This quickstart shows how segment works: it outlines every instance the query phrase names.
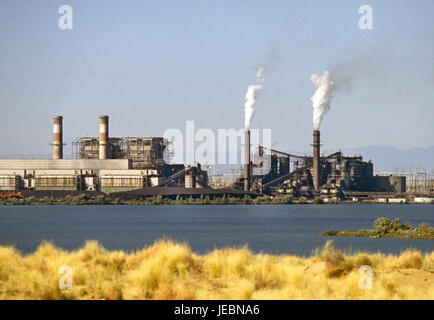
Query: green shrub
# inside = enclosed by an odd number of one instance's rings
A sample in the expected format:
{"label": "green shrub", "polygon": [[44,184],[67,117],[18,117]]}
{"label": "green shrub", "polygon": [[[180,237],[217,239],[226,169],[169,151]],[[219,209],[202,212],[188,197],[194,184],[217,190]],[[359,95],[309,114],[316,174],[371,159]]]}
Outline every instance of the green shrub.
{"label": "green shrub", "polygon": [[223,204],[227,204],[228,202],[226,195],[225,193],[222,198],[223,199],[221,199]]}
{"label": "green shrub", "polygon": [[177,196],[175,200],[175,204],[180,205],[188,204],[187,203],[186,199],[185,201],[184,198],[182,196],[178,195]]}
{"label": "green shrub", "polygon": [[418,229],[421,234],[428,234],[430,230],[429,224],[425,222],[423,222],[420,224]]}
{"label": "green shrub", "polygon": [[250,196],[246,195],[245,195],[243,199],[243,204],[251,204],[252,202],[252,200]]}
{"label": "green shrub", "polygon": [[410,231],[414,229],[415,229],[410,223],[407,219],[401,226],[401,230],[408,231],[406,230]]}
{"label": "green shrub", "polygon": [[380,217],[376,219],[373,224],[374,228],[375,234],[380,235],[381,235],[389,233],[393,230],[392,227],[392,223],[390,219],[385,217]]}
{"label": "green shrub", "polygon": [[80,198],[79,196],[75,196],[77,197],[73,197],[70,201],[70,204],[73,205],[79,205],[80,203]]}
{"label": "green shrub", "polygon": [[103,195],[99,195],[97,196],[96,196],[95,200],[95,204],[102,205],[104,205],[106,202],[105,196]]}
{"label": "green shrub", "polygon": [[30,205],[33,204],[34,204],[34,203],[36,199],[34,196],[30,196],[30,197],[25,198],[25,202]]}
{"label": "green shrub", "polygon": [[294,199],[293,200],[293,196],[287,196],[283,199],[283,203],[288,204],[292,204]]}
{"label": "green shrub", "polygon": [[204,197],[202,203],[202,204],[206,204],[206,205],[210,204],[211,200],[210,202],[210,199],[208,195]]}
{"label": "green shrub", "polygon": [[18,199],[19,200],[20,199],[15,198],[11,198],[8,200],[8,204],[11,205],[18,205],[19,203]]}
{"label": "green shrub", "polygon": [[391,227],[393,232],[396,232],[400,230],[401,228],[401,222],[399,218],[397,218],[393,220],[392,223]]}
{"label": "green shrub", "polygon": [[271,202],[275,204],[280,204],[282,202],[282,198],[278,196],[275,196],[273,197]]}
{"label": "green shrub", "polygon": [[237,199],[234,197],[229,197],[228,202],[230,204],[237,204]]}
{"label": "green shrub", "polygon": [[156,205],[160,205],[163,204],[163,199],[162,195],[157,195],[155,199],[155,203]]}

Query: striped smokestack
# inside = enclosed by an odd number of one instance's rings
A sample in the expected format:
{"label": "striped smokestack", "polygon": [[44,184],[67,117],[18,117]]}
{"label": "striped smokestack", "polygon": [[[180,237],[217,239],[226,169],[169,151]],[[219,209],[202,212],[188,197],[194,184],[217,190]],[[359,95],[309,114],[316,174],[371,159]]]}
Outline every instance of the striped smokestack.
{"label": "striped smokestack", "polygon": [[99,117],[100,121],[98,122],[100,123],[99,128],[99,159],[107,159],[108,157],[108,135],[109,137],[108,129],[109,129],[108,125],[109,117],[105,115],[103,115]]}
{"label": "striped smokestack", "polygon": [[246,129],[245,134],[244,145],[244,157],[245,161],[244,168],[244,191],[250,191],[250,182],[251,176],[250,178],[251,173],[250,160],[250,131]]}
{"label": "striped smokestack", "polygon": [[53,116],[53,159],[63,159],[63,120],[62,116]]}
{"label": "striped smokestack", "polygon": [[320,182],[319,180],[320,176],[320,131],[318,130],[314,130],[313,133],[313,181],[314,189],[319,192],[320,184],[319,186]]}

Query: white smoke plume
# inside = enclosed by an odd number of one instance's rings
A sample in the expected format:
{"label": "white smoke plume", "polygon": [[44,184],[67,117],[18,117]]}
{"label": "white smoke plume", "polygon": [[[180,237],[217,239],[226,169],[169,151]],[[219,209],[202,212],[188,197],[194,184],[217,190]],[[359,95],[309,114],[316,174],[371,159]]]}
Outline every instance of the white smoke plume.
{"label": "white smoke plume", "polygon": [[330,71],[325,70],[322,75],[312,74],[311,76],[311,80],[316,88],[315,92],[311,99],[313,107],[313,124],[315,130],[319,130],[323,117],[326,112],[330,110],[330,104],[332,96],[331,93],[335,87],[334,83],[332,80]]}
{"label": "white smoke plume", "polygon": [[263,76],[264,70],[265,72],[265,67],[262,65],[260,65],[257,70],[256,75],[257,82],[261,82],[262,84],[264,81]]}
{"label": "white smoke plume", "polygon": [[256,100],[257,94],[262,91],[264,82],[263,75],[265,69],[263,65],[260,65],[257,70],[256,75],[256,84],[249,86],[246,93],[245,98],[245,103],[244,107],[245,115],[245,129],[249,129],[254,115],[255,111],[254,105]]}

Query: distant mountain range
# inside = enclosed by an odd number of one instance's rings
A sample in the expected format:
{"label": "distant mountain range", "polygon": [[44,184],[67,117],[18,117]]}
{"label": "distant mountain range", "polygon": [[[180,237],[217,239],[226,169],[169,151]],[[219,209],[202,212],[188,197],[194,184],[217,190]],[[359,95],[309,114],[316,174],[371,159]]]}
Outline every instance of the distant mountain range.
{"label": "distant mountain range", "polygon": [[[372,160],[374,164],[374,170],[379,171],[397,171],[408,170],[411,168],[424,168],[429,172],[434,171],[434,145],[424,148],[419,147],[406,150],[392,147],[380,146],[359,147],[345,148],[341,150],[346,156],[361,155],[365,161]],[[0,158],[51,158],[51,154],[41,154],[39,155],[0,155]],[[310,149],[306,151],[294,151],[289,153],[299,154],[302,155],[311,153]],[[322,150],[322,154],[326,155],[338,151],[336,150]],[[71,155],[64,155],[69,158]]]}

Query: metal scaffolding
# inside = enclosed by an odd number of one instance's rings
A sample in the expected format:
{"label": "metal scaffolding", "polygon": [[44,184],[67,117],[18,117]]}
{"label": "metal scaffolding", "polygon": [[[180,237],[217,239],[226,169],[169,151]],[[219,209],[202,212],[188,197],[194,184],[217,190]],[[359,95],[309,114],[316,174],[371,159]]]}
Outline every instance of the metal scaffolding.
{"label": "metal scaffolding", "polygon": [[[160,166],[164,164],[164,153],[165,149],[169,144],[167,140],[161,137],[124,137],[120,138],[110,137],[108,140],[108,159],[132,159],[132,169],[142,169],[152,167]],[[98,138],[92,137],[81,137],[75,139],[72,143],[72,152],[73,158],[80,159],[99,159],[99,142]]]}
{"label": "metal scaffolding", "polygon": [[[99,159],[99,139],[94,137],[81,137],[75,139],[72,143],[72,154],[73,158],[80,159]],[[125,158],[125,138],[109,138],[108,149],[108,159],[121,159]]]}
{"label": "metal scaffolding", "polygon": [[163,154],[167,144],[165,139],[160,137],[140,138],[142,137],[129,137],[125,138],[126,146],[126,158],[131,159],[133,168],[142,169],[151,166],[158,166],[164,164],[164,159]]}

